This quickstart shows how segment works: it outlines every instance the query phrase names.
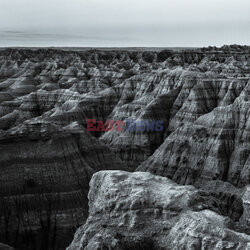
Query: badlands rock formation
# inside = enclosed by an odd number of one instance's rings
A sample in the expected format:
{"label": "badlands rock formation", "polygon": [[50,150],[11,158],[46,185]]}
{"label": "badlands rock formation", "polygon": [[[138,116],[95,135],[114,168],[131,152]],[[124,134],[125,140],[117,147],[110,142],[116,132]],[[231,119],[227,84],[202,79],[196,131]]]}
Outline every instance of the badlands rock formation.
{"label": "badlands rock formation", "polygon": [[[0,186],[0,242],[21,249],[64,249],[72,241],[75,230],[87,220],[88,214],[87,196],[89,188],[89,181],[94,173],[101,170],[120,170],[149,172],[170,179],[181,185],[193,185],[191,201],[195,204],[201,202],[203,208],[198,211],[190,205],[185,205],[177,220],[170,225],[172,233],[159,233],[159,237],[167,236],[169,246],[178,248],[187,246],[191,236],[182,237],[186,230],[191,230],[194,235],[199,231],[205,238],[212,239],[212,228],[204,226],[204,231],[196,225],[200,217],[206,226],[211,221],[218,221],[218,227],[226,236],[238,239],[239,246],[244,248],[246,236],[239,237],[238,233],[249,234],[250,140],[250,47],[233,45],[220,48],[213,47],[189,50],[97,50],[16,49],[0,50]],[[153,122],[159,120],[163,122],[163,131],[86,131],[86,119],[94,119],[105,122],[109,120],[120,121],[131,120]],[[150,243],[163,248],[165,243],[158,244],[156,238],[146,233],[148,225],[142,225],[141,235],[144,229]],[[87,245],[95,242],[96,236],[86,236],[84,229],[78,235]],[[177,229],[183,241],[181,246],[174,242],[171,237]],[[149,173],[140,173],[137,178],[139,182],[148,177]],[[169,180],[163,185],[172,189],[174,184]],[[149,220],[151,224],[158,223],[153,215]],[[226,220],[232,221],[231,226],[223,225]],[[102,190],[102,183],[97,182],[99,186],[94,190]],[[186,220],[191,222],[187,226],[183,226]],[[214,244],[222,244],[218,238]],[[141,206],[137,213],[144,212]],[[170,221],[161,218],[167,225]],[[125,234],[124,243],[129,242]],[[155,185],[149,183],[149,190]],[[117,216],[123,216],[119,209]],[[117,190],[122,192],[122,184]],[[134,223],[129,219],[127,224]],[[141,218],[143,224],[147,222]]]}
{"label": "badlands rock formation", "polygon": [[79,126],[76,122],[64,127],[60,127],[52,123],[48,122],[31,119],[7,131],[3,131],[0,137],[1,167],[0,186],[1,236],[1,240],[8,241],[18,248],[29,249],[47,249],[51,247],[64,248],[70,241],[68,234],[72,237],[74,230],[84,222],[87,216],[87,202],[88,184],[93,173],[99,170],[106,169],[115,169],[124,168],[123,163],[111,152],[109,148],[85,131],[84,127]]}
{"label": "badlands rock formation", "polygon": [[[114,249],[118,250],[131,249],[197,249],[240,249],[244,250],[250,248],[250,235],[239,232],[233,230],[235,223],[228,213],[226,217],[218,214],[222,202],[217,198],[202,193],[192,186],[181,186],[166,178],[146,173],[140,172],[130,173],[122,171],[102,171],[95,174],[90,182],[89,203],[89,217],[85,225],[79,228],[71,245],[67,250],[86,249]],[[240,206],[240,201],[237,207]]]}

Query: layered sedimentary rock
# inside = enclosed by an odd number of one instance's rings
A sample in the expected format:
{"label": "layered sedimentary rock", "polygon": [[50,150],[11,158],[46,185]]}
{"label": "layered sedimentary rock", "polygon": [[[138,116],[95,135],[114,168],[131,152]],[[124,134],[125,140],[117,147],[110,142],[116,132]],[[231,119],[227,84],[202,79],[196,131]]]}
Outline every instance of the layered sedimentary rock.
{"label": "layered sedimentary rock", "polygon": [[[43,117],[64,125],[76,121],[85,125],[85,119],[114,120],[121,120],[132,119],[146,121],[162,120],[164,124],[164,131],[160,133],[150,131],[130,133],[113,131],[106,133],[92,133],[97,137],[101,136],[101,140],[110,145],[115,153],[133,170],[150,156],[163,142],[166,136],[184,124],[191,124],[200,116],[208,113],[218,106],[229,106],[243,92],[247,93],[244,99],[248,100],[249,61],[249,47],[227,46],[219,49],[213,48],[182,51],[100,51],[96,50],[88,51],[28,50],[7,50],[2,52],[1,68],[3,80],[0,84],[1,94],[0,98],[1,128],[5,129],[26,119],[42,115]],[[26,94],[25,98],[15,98]]]}
{"label": "layered sedimentary rock", "polygon": [[[174,130],[165,140],[163,144],[157,149],[155,153],[140,166],[137,170],[146,170],[172,179],[181,184],[193,184],[202,185],[205,181],[218,179],[229,182],[236,186],[242,187],[250,183],[250,101],[247,100],[247,94],[246,90],[250,88],[249,82],[240,96],[236,98],[233,104],[224,106],[217,107],[207,114],[200,116],[192,122],[185,121],[183,125]],[[192,107],[192,103],[188,106]],[[186,114],[185,118],[189,117]]]}
{"label": "layered sedimentary rock", "polygon": [[[249,83],[249,53],[245,54],[244,58],[230,55],[225,53],[215,52],[215,54],[195,54],[183,53],[170,57],[155,70],[148,74],[144,74],[136,75],[124,81],[124,84],[120,86],[122,91],[120,101],[109,117],[117,119],[134,119],[140,121],[150,120],[148,121],[162,120],[164,124],[164,132],[150,132],[150,131],[130,133],[124,132],[117,133],[116,131],[105,133],[101,138],[104,142],[109,144],[113,149],[133,169],[148,158],[164,141],[168,136],[182,126],[192,126],[195,121],[202,115],[208,114],[218,107],[224,107],[229,106],[235,102],[242,103],[243,107],[243,116],[246,115],[246,121],[248,124]],[[181,57],[178,63],[172,61],[179,57]],[[190,61],[192,57],[194,57],[192,64]],[[247,148],[248,144],[243,147]],[[247,159],[243,158],[242,162]],[[246,151],[246,155],[250,154]],[[214,70],[217,68],[221,70]]]}
{"label": "layered sedimentary rock", "polygon": [[[207,193],[202,192],[191,186],[181,186],[166,178],[146,173],[140,172],[130,173],[122,171],[102,171],[95,174],[90,182],[89,203],[89,217],[85,225],[79,228],[71,245],[69,246],[68,250],[85,249],[160,249],[246,249],[250,246],[250,235],[240,232],[235,231],[233,228],[242,215],[242,210],[236,217],[231,213],[223,216],[220,211],[223,201],[211,195],[211,190]],[[239,199],[235,210],[242,206],[242,200]]]}
{"label": "layered sedimentary rock", "polygon": [[[21,249],[64,249],[72,239],[74,230],[85,221],[88,215],[87,197],[89,180],[96,171],[107,169],[118,169],[146,171],[169,178],[182,185],[191,184],[199,189],[199,197],[206,202],[208,209],[233,221],[235,231],[249,233],[249,222],[247,209],[249,202],[250,165],[249,161],[250,135],[249,105],[250,51],[248,46],[234,46],[212,47],[200,49],[178,50],[144,50],[140,49],[122,50],[78,50],[32,49],[8,49],[0,51],[0,167],[1,174],[0,205],[0,241]],[[157,121],[163,122],[163,129],[159,131],[152,130],[122,131],[104,131],[86,132],[86,119],[94,119],[105,122],[109,120],[118,121],[132,120],[151,123]],[[196,219],[199,214],[186,214],[187,217]],[[210,211],[204,221],[211,217]],[[218,205],[216,210],[213,202]]]}
{"label": "layered sedimentary rock", "polygon": [[63,249],[71,240],[75,229],[83,223],[87,217],[87,202],[88,184],[91,177],[94,172],[104,169],[117,169],[124,168],[124,164],[112,153],[108,147],[89,134],[85,129],[76,122],[64,127],[60,127],[52,123],[34,119],[25,122],[7,131],[2,131],[0,137],[1,164],[0,189],[0,236],[2,241],[10,243],[20,249],[48,249],[52,248]]}

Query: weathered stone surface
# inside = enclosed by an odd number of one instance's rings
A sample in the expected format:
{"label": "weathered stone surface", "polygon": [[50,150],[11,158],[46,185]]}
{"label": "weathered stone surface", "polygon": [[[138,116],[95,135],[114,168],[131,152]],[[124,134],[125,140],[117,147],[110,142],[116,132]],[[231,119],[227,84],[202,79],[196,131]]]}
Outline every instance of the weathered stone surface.
{"label": "weathered stone surface", "polygon": [[[144,170],[170,178],[181,184],[191,184],[202,185],[205,181],[218,179],[229,182],[236,186],[243,187],[250,183],[250,101],[245,101],[245,93],[243,92],[231,105],[218,107],[209,113],[201,116],[191,124],[185,122],[183,126],[178,126],[178,128],[166,138],[163,144],[156,150],[154,154],[141,165],[138,170]],[[249,83],[246,88],[249,88]]]}
{"label": "weathered stone surface", "polygon": [[0,96],[0,129],[7,129],[25,120],[42,115],[44,119],[48,119],[65,126],[71,122],[77,121],[81,124],[86,124],[86,117],[105,121],[109,119],[118,120],[132,119],[153,121],[160,118],[164,123],[164,132],[122,132],[92,133],[111,146],[113,151],[133,170],[155,152],[167,136],[183,125],[192,125],[195,120],[201,116],[209,113],[217,107],[229,106],[244,92],[245,100],[249,100],[249,93],[250,59],[248,47],[230,47],[214,48],[180,51],[100,51],[96,50],[79,52],[52,50],[9,50],[1,51],[0,59],[1,75],[4,79],[0,84],[0,88],[3,93]]}
{"label": "weathered stone surface", "polygon": [[[44,249],[63,249],[71,240],[75,228],[84,223],[87,216],[87,201],[88,183],[93,173],[106,169],[121,169],[146,171],[168,177],[181,184],[192,184],[199,188],[197,198],[203,207],[228,218],[233,221],[233,231],[248,233],[248,187],[250,183],[249,150],[249,133],[250,49],[245,46],[225,46],[221,48],[214,47],[182,51],[156,50],[149,51],[139,50],[92,50],[78,51],[47,49],[8,49],[0,51],[0,167],[1,174],[0,205],[0,242],[23,249],[38,249],[42,243]],[[86,133],[86,119],[95,119],[104,121],[134,119],[138,121],[149,121],[162,120],[164,124],[163,131],[140,131],[134,132],[118,131]],[[201,213],[188,215],[196,219]]]}
{"label": "weathered stone surface", "polygon": [[[218,208],[216,204],[215,199],[210,203],[202,197],[200,191],[191,186],[181,186],[166,178],[142,172],[138,172],[130,173],[122,171],[101,171],[93,175],[90,183],[89,202],[89,217],[85,225],[79,228],[72,243],[69,247],[68,250],[85,249],[165,249],[241,249],[246,250],[250,243],[250,235],[237,232],[231,229],[234,223],[229,217],[225,217],[214,211]],[[207,196],[208,199],[213,200]]]}
{"label": "weathered stone surface", "polygon": [[107,146],[100,142],[86,131],[84,127],[75,122],[65,127],[60,127],[52,123],[38,120],[29,120],[7,131],[3,131],[0,136],[0,149],[1,155],[0,164],[1,168],[0,185],[0,237],[3,242],[8,242],[20,249],[48,249],[55,245],[57,249],[62,249],[71,241],[75,229],[83,223],[87,217],[87,202],[88,184],[91,177],[94,172],[104,169],[124,169],[125,167],[121,160],[114,155]]}

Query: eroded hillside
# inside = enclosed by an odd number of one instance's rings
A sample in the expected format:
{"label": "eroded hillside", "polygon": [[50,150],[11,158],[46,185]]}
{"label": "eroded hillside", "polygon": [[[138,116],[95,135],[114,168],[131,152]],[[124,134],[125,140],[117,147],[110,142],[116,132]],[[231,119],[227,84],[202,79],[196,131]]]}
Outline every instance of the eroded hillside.
{"label": "eroded hillside", "polygon": [[[244,209],[245,189],[249,188],[250,180],[250,48],[236,45],[219,48],[208,48],[182,51],[104,50],[69,51],[50,49],[8,49],[0,51],[0,186],[0,241],[20,249],[63,249],[72,241],[75,230],[86,221],[88,214],[88,199],[89,181],[94,173],[101,170],[147,171],[171,179],[180,185],[194,185],[197,190],[202,190],[202,200],[208,200],[205,207],[213,212],[204,211],[206,221],[217,212],[222,224],[225,215],[232,220],[234,230],[249,234],[249,214]],[[86,119],[94,119],[105,122],[109,120],[120,121],[132,120],[141,121],[163,121],[163,131],[125,131],[90,132],[86,131]],[[191,218],[195,221],[199,219],[201,212],[193,211],[180,218]],[[214,205],[211,200],[215,199],[219,208]],[[174,231],[178,224],[171,224]],[[229,185],[229,192],[224,186]],[[240,241],[244,246],[245,239]],[[171,241],[171,233],[167,238]]]}

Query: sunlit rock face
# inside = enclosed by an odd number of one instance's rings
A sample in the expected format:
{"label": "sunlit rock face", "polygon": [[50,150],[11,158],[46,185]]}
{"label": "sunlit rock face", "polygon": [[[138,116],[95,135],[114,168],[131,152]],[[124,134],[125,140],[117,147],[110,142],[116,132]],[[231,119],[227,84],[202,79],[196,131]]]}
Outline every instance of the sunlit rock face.
{"label": "sunlit rock face", "polygon": [[93,176],[90,183],[89,202],[89,216],[85,225],[79,228],[72,243],[67,250],[89,249],[161,249],[246,249],[250,242],[250,235],[233,230],[242,213],[236,210],[242,208],[242,201],[234,199],[239,204],[223,215],[222,214],[223,200],[218,197],[212,196],[210,190],[206,193],[196,189],[192,186],[181,186],[164,177],[156,176],[149,173],[139,172],[130,173],[122,171],[100,171]]}
{"label": "sunlit rock face", "polygon": [[[22,249],[64,249],[71,242],[76,228],[84,223],[88,215],[87,197],[90,179],[95,172],[108,169],[115,169],[133,171],[145,171],[171,179],[180,185],[193,185],[200,190],[202,199],[214,199],[220,202],[220,208],[211,210],[221,216],[226,216],[236,223],[235,228],[243,233],[248,232],[248,186],[250,182],[250,160],[249,156],[250,140],[249,100],[250,82],[250,51],[248,47],[238,46],[225,46],[221,48],[207,48],[181,51],[167,50],[93,50],[13,49],[0,50],[0,184],[0,242]],[[87,119],[94,119],[105,122],[110,120],[117,121],[134,120],[140,122],[149,122],[162,121],[163,129],[159,131],[152,130],[138,131],[86,131]],[[222,188],[226,182],[234,191],[231,195]],[[210,188],[217,187],[212,194],[206,189],[202,190],[208,183]],[[185,215],[197,218],[192,214]]]}
{"label": "sunlit rock face", "polygon": [[170,178],[181,184],[193,184],[202,185],[205,181],[218,179],[229,182],[236,186],[243,187],[250,183],[250,118],[250,102],[245,100],[246,90],[250,88],[249,82],[240,96],[235,99],[234,104],[223,106],[218,106],[210,112],[197,118],[192,122],[185,121],[183,126],[180,126],[169,135],[162,144],[149,159],[142,163],[138,170],[144,170]]}

